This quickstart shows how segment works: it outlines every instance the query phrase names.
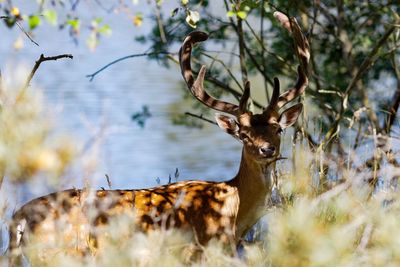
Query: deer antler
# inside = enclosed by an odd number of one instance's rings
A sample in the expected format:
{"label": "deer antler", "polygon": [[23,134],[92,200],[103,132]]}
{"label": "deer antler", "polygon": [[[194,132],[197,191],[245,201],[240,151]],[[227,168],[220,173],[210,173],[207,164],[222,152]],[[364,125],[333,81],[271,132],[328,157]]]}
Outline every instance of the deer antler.
{"label": "deer antler", "polygon": [[[191,56],[192,46],[197,43],[208,39],[208,35],[204,32],[196,31],[189,34],[185,39],[179,53],[179,58],[182,74],[190,91],[200,102],[213,109],[227,113],[238,117],[246,112],[247,102],[249,98],[250,82],[246,83],[244,92],[240,100],[239,106],[220,100],[214,98],[207,93],[204,88],[204,81],[206,68],[203,64],[195,81],[191,67]],[[279,80],[275,77],[273,95],[270,103],[264,110],[263,114],[271,114],[272,111],[275,116],[279,116],[278,112],[280,108],[290,102],[304,92],[308,84],[308,67],[310,56],[310,52],[309,44],[295,18],[289,18],[284,14],[280,12],[275,12],[274,16],[278,19],[282,26],[292,33],[295,45],[296,54],[300,62],[298,69],[298,77],[295,86],[289,89],[280,95],[279,92]]]}
{"label": "deer antler", "polygon": [[297,81],[294,87],[289,89],[280,95],[279,94],[279,81],[276,77],[274,80],[274,87],[273,96],[269,105],[264,112],[267,112],[267,110],[273,110],[278,111],[282,107],[293,100],[298,96],[303,93],[308,85],[308,67],[310,56],[310,49],[309,44],[307,38],[303,34],[300,27],[297,22],[295,18],[289,18],[284,14],[278,11],[274,13],[274,17],[277,18],[281,25],[291,33],[292,33],[295,45],[296,54],[300,62],[297,70],[298,74]]}
{"label": "deer antler", "polygon": [[198,73],[198,77],[194,80],[192,71],[191,66],[191,56],[192,46],[198,42],[204,41],[208,39],[208,35],[206,33],[198,31],[194,31],[188,35],[185,39],[181,48],[179,52],[179,58],[181,69],[182,74],[188,87],[193,95],[201,102],[207,106],[213,109],[223,112],[228,113],[237,117],[246,112],[247,101],[248,101],[250,94],[250,83],[248,82],[246,83],[244,92],[240,100],[239,106],[220,100],[214,98],[207,93],[204,88],[204,79],[206,71],[206,67],[203,65]]}

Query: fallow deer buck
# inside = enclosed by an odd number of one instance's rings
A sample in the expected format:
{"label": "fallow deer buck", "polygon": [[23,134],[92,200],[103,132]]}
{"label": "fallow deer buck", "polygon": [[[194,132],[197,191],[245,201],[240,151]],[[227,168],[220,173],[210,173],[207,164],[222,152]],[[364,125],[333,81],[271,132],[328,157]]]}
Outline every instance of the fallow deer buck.
{"label": "fallow deer buck", "polygon": [[193,232],[197,241],[201,244],[205,244],[214,237],[227,241],[236,242],[262,215],[266,199],[270,194],[272,186],[272,176],[275,162],[279,159],[280,135],[282,130],[294,124],[302,110],[302,104],[296,104],[280,113],[281,108],[304,92],[308,84],[307,69],[309,58],[309,45],[296,20],[276,11],[275,16],[287,30],[293,34],[296,53],[300,61],[298,69],[298,79],[295,86],[280,95],[279,90],[279,80],[275,78],[272,98],[261,114],[253,114],[246,109],[250,94],[250,83],[246,83],[244,92],[238,105],[215,99],[206,93],[203,86],[206,70],[204,66],[200,69],[197,79],[193,78],[190,61],[192,46],[209,38],[204,32],[193,32],[186,37],[181,48],[179,56],[182,74],[191,93],[201,102],[210,108],[232,115],[228,116],[220,114],[215,117],[219,127],[243,143],[242,157],[238,173],[234,178],[226,182],[183,181],[149,189],[137,190],[101,190],[97,191],[73,189],[55,193],[32,200],[19,209],[14,215],[10,230],[10,246],[12,254],[19,254],[19,247],[27,241],[28,234],[32,234],[43,242],[54,242],[54,231],[63,237],[63,243],[80,250],[91,250],[93,245],[100,245],[100,236],[95,230],[108,223],[112,217],[123,214],[132,214],[135,223],[143,232],[162,227],[174,227]]}

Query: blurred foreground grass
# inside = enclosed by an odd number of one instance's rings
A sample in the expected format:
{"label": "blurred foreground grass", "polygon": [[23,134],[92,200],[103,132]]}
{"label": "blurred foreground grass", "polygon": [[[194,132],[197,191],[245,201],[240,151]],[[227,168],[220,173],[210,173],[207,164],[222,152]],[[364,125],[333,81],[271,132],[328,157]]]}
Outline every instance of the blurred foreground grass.
{"label": "blurred foreground grass", "polygon": [[[41,92],[38,88],[23,88],[21,79],[12,79],[17,84],[10,84],[6,78],[0,86],[0,180],[4,177],[15,183],[27,181],[35,177],[39,174],[44,174],[57,178],[63,173],[73,157],[74,153],[74,147],[70,138],[58,136],[54,136],[51,120],[52,111],[43,102],[43,98]],[[20,71],[16,69],[16,74]]]}
{"label": "blurred foreground grass", "polygon": [[[327,187],[319,177],[319,161],[322,152],[314,153],[305,148],[295,150],[296,159],[292,170],[279,172],[279,205],[270,205],[265,211],[268,231],[259,231],[257,241],[246,243],[239,257],[236,250],[225,246],[215,240],[205,247],[199,248],[202,252],[196,261],[190,261],[190,255],[193,248],[190,237],[175,230],[156,231],[146,235],[136,231],[131,218],[120,218],[110,223],[105,230],[106,234],[100,248],[92,255],[76,255],[69,253],[63,253],[62,244],[51,253],[42,253],[43,249],[48,249],[49,244],[41,244],[32,240],[25,250],[33,266],[182,266],[186,265],[203,266],[400,266],[400,204],[397,189],[397,180],[389,186],[378,190],[365,183],[363,176],[370,174],[366,169],[363,175],[357,173],[351,168],[337,169],[336,182]],[[36,88],[21,91],[17,87],[3,85],[0,92],[0,178],[5,177],[16,185],[43,174],[52,178],[60,177],[74,158],[74,148],[68,138],[55,136],[40,93]],[[7,265],[7,253],[0,259],[0,264]],[[6,222],[5,213],[1,212],[2,220]],[[3,211],[7,210],[6,203],[4,207],[0,207]]]}

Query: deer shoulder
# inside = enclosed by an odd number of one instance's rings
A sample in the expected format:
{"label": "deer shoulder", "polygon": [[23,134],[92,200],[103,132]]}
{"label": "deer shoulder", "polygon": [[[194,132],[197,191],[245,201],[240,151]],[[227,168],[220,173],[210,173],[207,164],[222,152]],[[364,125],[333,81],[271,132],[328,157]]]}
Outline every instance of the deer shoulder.
{"label": "deer shoulder", "polygon": [[[24,205],[14,214],[13,219],[15,223],[11,232],[16,233],[12,238],[12,242],[19,246],[23,240],[24,235],[34,234],[35,238],[39,238],[41,242],[50,242],[52,237],[51,232],[60,233],[61,228],[64,233],[64,243],[69,243],[69,240],[77,241],[76,236],[81,236],[82,240],[78,243],[81,248],[88,246],[87,238],[95,229],[107,224],[118,216],[130,216],[141,231],[148,231],[156,229],[174,227],[190,231],[195,230],[196,238],[204,245],[211,237],[218,236],[227,240],[233,238],[235,221],[239,203],[238,192],[236,188],[225,183],[221,183],[197,181],[185,181],[149,189],[137,190],[82,190],[74,189],[53,193],[33,200]],[[65,226],[72,231],[65,231]],[[24,233],[18,238],[20,232]]]}

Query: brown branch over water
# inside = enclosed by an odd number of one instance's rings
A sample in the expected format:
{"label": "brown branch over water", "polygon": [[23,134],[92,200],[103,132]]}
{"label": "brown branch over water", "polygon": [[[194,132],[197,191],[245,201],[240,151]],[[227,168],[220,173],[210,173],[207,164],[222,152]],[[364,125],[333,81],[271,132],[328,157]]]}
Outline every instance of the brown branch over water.
{"label": "brown branch over water", "polygon": [[39,44],[34,40],[33,39],[29,33],[21,26],[23,25],[20,25],[20,24],[17,20],[16,24],[22,32],[26,35],[29,40],[37,46],[39,46]]}
{"label": "brown branch over water", "polygon": [[8,16],[0,16],[0,19],[7,20],[11,19],[15,19],[16,20],[15,23],[18,27],[27,37],[31,42],[38,46],[40,45],[34,40],[33,39],[31,36],[23,27],[19,22],[19,20],[22,20],[20,19],[15,18]]}
{"label": "brown branch over water", "polygon": [[111,66],[121,61],[123,61],[130,58],[140,57],[156,55],[163,54],[170,55],[174,55],[174,54],[169,52],[163,51],[160,51],[156,52],[152,52],[146,53],[134,54],[122,57],[112,61],[109,63],[105,65],[98,70],[91,74],[86,75],[87,78],[89,78],[89,81],[93,81],[93,80],[98,74],[106,69]]}
{"label": "brown branch over water", "polygon": [[42,62],[48,61],[59,60],[57,59],[68,58],[73,59],[73,56],[70,54],[64,54],[55,56],[47,57],[42,54],[41,54],[38,60],[36,61],[34,66],[26,81],[24,86],[23,86],[22,90],[25,90],[29,85],[32,79]]}

